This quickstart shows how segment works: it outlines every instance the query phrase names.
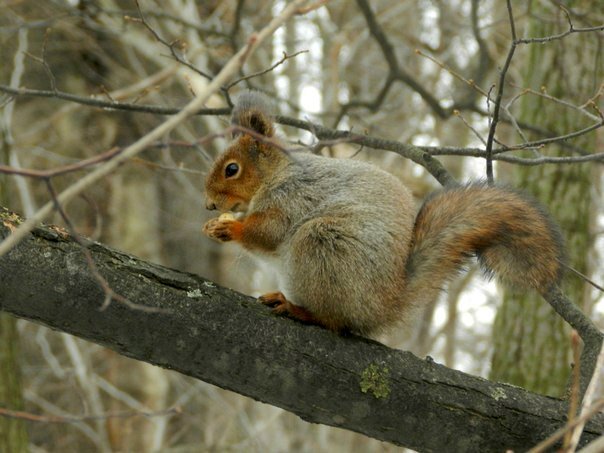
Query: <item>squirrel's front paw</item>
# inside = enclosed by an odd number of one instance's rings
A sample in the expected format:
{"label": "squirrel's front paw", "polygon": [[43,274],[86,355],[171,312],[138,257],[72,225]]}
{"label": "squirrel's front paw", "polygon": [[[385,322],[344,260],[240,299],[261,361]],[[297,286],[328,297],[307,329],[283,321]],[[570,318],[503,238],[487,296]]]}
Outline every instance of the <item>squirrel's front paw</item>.
{"label": "squirrel's front paw", "polygon": [[241,223],[236,220],[229,218],[225,218],[221,217],[209,220],[202,228],[203,233],[209,237],[220,242],[226,242],[237,238],[237,233],[240,229]]}

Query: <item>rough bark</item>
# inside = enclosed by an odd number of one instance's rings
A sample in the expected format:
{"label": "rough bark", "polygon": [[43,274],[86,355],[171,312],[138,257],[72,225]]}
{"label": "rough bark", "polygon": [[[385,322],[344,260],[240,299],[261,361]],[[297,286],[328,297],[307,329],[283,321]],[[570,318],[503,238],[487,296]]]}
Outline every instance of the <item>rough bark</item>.
{"label": "rough bark", "polygon": [[[19,337],[16,326],[16,319],[8,314],[0,313],[0,406],[6,407],[16,410],[23,410],[21,375],[19,368],[18,349],[18,341]],[[0,452],[24,453],[28,451],[28,437],[24,421],[16,419],[0,417]]]}
{"label": "rough bark", "polygon": [[[20,371],[19,348],[20,335],[17,329],[17,319],[8,314],[0,313],[0,406],[9,407],[16,410],[22,410],[23,406],[22,383],[22,376]],[[28,435],[24,421],[20,420],[0,417],[0,452],[7,451],[19,453],[28,451]],[[9,203],[11,199],[10,185],[8,176],[0,174],[0,203]],[[9,142],[3,130],[0,134],[0,164],[8,163],[10,150]],[[0,130],[4,128],[1,119],[0,121]]]}
{"label": "rough bark", "polygon": [[[293,412],[307,421],[341,427],[421,451],[524,451],[564,424],[566,405],[563,401],[531,393],[520,388],[486,381],[359,337],[341,337],[317,327],[305,325],[272,315],[270,310],[248,297],[220,287],[200,277],[145,262],[95,243],[88,246],[99,269],[115,292],[148,309],[135,309],[116,301],[101,309],[105,295],[91,274],[79,244],[56,228],[41,227],[0,260],[0,309],[98,343],[127,356],[177,371]],[[597,437],[604,429],[604,415],[589,422],[582,439],[583,444]],[[0,239],[8,235],[18,218],[0,210]]]}

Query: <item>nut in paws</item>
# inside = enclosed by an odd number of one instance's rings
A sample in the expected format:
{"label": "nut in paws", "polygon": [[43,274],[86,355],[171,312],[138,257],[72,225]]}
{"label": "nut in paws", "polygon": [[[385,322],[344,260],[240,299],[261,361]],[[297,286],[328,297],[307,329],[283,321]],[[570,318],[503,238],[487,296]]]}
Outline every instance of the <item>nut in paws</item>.
{"label": "nut in paws", "polygon": [[215,218],[208,221],[203,227],[203,233],[209,237],[213,239],[222,242],[232,241],[233,237],[233,227],[238,221],[227,218]]}

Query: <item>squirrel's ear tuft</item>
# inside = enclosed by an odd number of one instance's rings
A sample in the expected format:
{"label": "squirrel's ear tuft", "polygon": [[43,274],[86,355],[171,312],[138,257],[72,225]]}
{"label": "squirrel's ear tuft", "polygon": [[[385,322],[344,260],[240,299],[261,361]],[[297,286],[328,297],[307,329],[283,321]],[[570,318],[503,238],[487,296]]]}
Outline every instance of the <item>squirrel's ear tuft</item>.
{"label": "squirrel's ear tuft", "polygon": [[270,119],[264,112],[255,109],[243,113],[241,120],[240,126],[251,130],[261,135],[268,137],[272,137],[274,134],[274,128]]}
{"label": "squirrel's ear tuft", "polygon": [[[236,126],[249,129],[261,135],[268,137],[272,137],[275,132],[271,117],[272,109],[271,101],[262,93],[248,90],[240,94],[237,99],[232,114],[231,123]],[[242,131],[235,131],[233,135],[236,136],[242,134]]]}

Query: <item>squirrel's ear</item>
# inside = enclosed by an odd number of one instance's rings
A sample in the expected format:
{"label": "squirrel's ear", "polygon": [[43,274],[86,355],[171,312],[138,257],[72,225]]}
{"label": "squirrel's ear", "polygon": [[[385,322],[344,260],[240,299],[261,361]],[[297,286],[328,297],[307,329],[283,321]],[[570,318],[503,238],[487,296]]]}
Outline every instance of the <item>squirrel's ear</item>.
{"label": "squirrel's ear", "polygon": [[270,137],[274,136],[274,128],[272,123],[269,117],[265,115],[262,111],[256,110],[250,110],[243,113],[240,119],[239,125],[247,129],[249,129],[263,136]]}
{"label": "squirrel's ear", "polygon": [[[267,137],[272,137],[275,132],[271,117],[272,106],[270,99],[260,92],[247,90],[240,94],[237,99],[233,109],[231,121],[233,125],[248,129]],[[235,131],[233,136],[241,135],[243,131]]]}

